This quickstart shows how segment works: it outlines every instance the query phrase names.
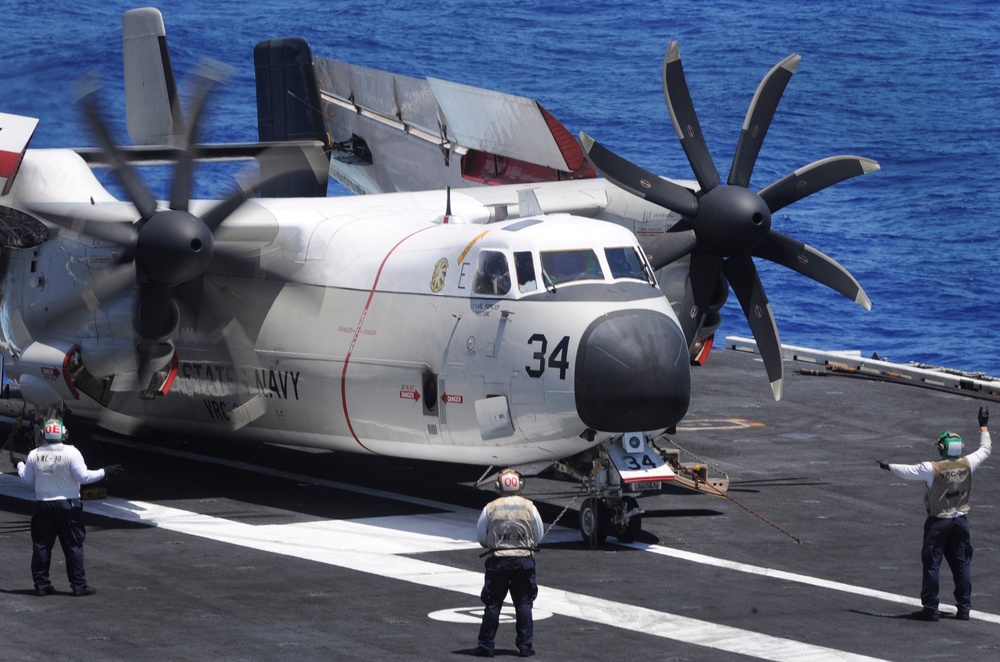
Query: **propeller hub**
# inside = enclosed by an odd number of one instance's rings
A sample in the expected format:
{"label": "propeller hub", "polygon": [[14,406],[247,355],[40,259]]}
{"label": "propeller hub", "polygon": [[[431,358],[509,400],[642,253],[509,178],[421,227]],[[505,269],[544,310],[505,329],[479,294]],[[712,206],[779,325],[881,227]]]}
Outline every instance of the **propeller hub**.
{"label": "propeller hub", "polygon": [[755,192],[739,186],[717,186],[703,195],[700,199],[694,226],[700,246],[705,250],[720,257],[727,257],[748,254],[762,242],[769,233],[771,225],[771,213],[763,199]]}
{"label": "propeller hub", "polygon": [[151,282],[174,287],[192,280],[203,274],[213,257],[214,243],[212,232],[200,218],[186,211],[170,210],[159,210],[139,228],[135,252],[135,261],[144,278]]}

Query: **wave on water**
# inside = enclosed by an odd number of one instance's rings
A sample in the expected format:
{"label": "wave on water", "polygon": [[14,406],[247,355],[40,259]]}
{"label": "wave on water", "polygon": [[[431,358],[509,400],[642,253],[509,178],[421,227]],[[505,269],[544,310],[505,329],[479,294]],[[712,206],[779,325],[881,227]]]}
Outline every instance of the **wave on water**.
{"label": "wave on water", "polygon": [[[233,79],[208,109],[207,141],[256,140],[252,48],[263,39],[293,35],[308,38],[316,55],[420,77],[432,76],[535,98],[574,132],[584,130],[634,162],[672,178],[693,178],[672,128],[661,93],[660,68],[668,40],[679,39],[686,76],[710,151],[725,178],[748,104],[761,77],[784,56],[796,51],[804,57],[784,94],[750,183],[757,189],[815,160],[839,153],[876,158],[882,170],[827,189],[775,214],[774,227],[834,257],[855,274],[874,304],[871,313],[800,276],[771,264],[758,264],[784,343],[821,349],[852,349],[902,362],[916,361],[1000,375],[996,336],[1000,323],[996,262],[1000,247],[1000,184],[997,165],[1000,143],[998,2],[963,0],[945,6],[928,0],[892,0],[874,5],[860,0],[833,0],[809,5],[783,0],[761,5],[727,0],[697,4],[697,11],[631,0],[574,6],[534,0],[511,4],[451,0],[353,3],[274,0],[247,3],[177,0],[162,7],[174,65],[180,79],[204,56],[233,65]],[[117,1],[44,12],[29,4],[0,0],[4,22],[2,111],[41,117],[33,147],[92,145],[69,99],[73,79],[94,68],[103,71],[106,100],[122,98],[120,14],[132,5]],[[200,170],[195,194],[211,198],[227,191],[234,171]],[[751,335],[734,295],[726,306],[720,335]],[[125,136],[123,108],[108,103],[115,132]],[[151,174],[152,185],[165,193],[169,170]]]}

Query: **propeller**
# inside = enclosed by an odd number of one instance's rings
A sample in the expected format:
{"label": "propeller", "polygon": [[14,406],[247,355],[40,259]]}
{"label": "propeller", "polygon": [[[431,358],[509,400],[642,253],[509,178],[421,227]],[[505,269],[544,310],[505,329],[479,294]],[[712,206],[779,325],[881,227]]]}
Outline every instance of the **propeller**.
{"label": "propeller", "polygon": [[[203,66],[196,74],[187,133],[178,147],[168,208],[162,208],[112,139],[98,105],[95,78],[86,76],[80,83],[78,102],[106,160],[135,209],[138,218],[96,217],[91,209],[86,215],[60,214],[50,206],[36,205],[30,210],[59,226],[124,248],[120,262],[95,279],[94,285],[83,297],[54,315],[61,320],[85,306],[93,310],[104,302],[134,288],[137,299],[131,317],[136,339],[136,359],[139,393],[145,398],[153,398],[158,388],[152,383],[156,372],[168,364],[174,355],[174,338],[181,321],[182,307],[178,305],[178,296],[191,290],[212,292],[205,302],[209,317],[221,315],[218,295],[213,287],[191,287],[205,284],[204,273],[221,260],[249,260],[256,256],[226,250],[225,245],[216,243],[216,234],[223,222],[265,185],[290,173],[309,171],[305,159],[298,158],[286,147],[270,148],[281,156],[270,159],[275,165],[269,176],[239,187],[200,216],[189,211],[194,162],[199,152],[197,138],[203,106],[213,87],[224,79],[223,72],[218,66]],[[234,362],[249,359],[229,339],[247,337],[241,329],[221,336]],[[213,325],[231,328],[240,326],[234,316],[225,321],[210,320]],[[200,309],[187,301],[184,309],[186,313]]]}
{"label": "propeller", "polygon": [[783,91],[801,58],[793,53],[780,62],[763,78],[752,100],[742,128],[726,185],[720,185],[720,177],[704,139],[683,72],[677,41],[669,44],[663,65],[663,89],[671,120],[700,187],[697,193],[658,176],[614,154],[582,131],[579,139],[585,155],[599,173],[617,186],[682,216],[661,241],[651,246],[650,261],[657,270],[682,257],[690,255],[690,270],[679,317],[690,346],[695,341],[709,311],[712,296],[724,276],[736,294],[756,340],[776,401],[781,397],[783,370],[778,329],[752,257],[766,259],[794,270],[838,292],[870,311],[871,302],[853,276],[832,258],[771,228],[773,212],[840,181],[880,169],[874,160],[853,156],[837,156],[814,162],[755,193],[748,188],[753,168]]}

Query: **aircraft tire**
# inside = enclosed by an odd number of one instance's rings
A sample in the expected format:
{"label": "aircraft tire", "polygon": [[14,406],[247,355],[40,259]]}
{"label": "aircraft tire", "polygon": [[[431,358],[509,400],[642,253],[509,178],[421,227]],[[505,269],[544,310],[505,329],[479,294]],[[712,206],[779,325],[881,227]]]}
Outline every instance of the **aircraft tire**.
{"label": "aircraft tire", "polygon": [[607,507],[600,499],[588,498],[580,508],[579,525],[582,538],[593,549],[602,544],[606,539],[610,521]]}

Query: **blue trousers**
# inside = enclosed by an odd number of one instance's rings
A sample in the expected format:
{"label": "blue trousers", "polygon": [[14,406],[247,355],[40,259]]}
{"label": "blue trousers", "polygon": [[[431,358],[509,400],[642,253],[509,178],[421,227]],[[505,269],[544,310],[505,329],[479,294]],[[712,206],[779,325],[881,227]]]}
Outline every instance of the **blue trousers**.
{"label": "blue trousers", "polygon": [[31,566],[35,589],[44,589],[51,586],[49,575],[52,550],[56,539],[58,538],[65,556],[67,576],[72,590],[80,590],[88,586],[84,566],[84,555],[83,546],[86,534],[83,518],[83,510],[79,500],[60,499],[52,501],[37,501],[35,511],[31,523],[32,553]]}
{"label": "blue trousers", "polygon": [[485,606],[483,618],[478,638],[479,647],[493,651],[502,604],[509,590],[515,608],[516,630],[516,645],[519,650],[533,647],[533,627],[532,608],[537,592],[535,561],[533,557],[499,557],[493,556],[486,560],[485,579],[481,599]]}
{"label": "blue trousers", "polygon": [[923,568],[921,598],[924,608],[937,610],[939,605],[939,571],[942,559],[946,559],[951,569],[955,586],[954,593],[957,609],[967,611],[971,609],[971,561],[973,552],[968,521],[964,515],[954,518],[928,517],[925,523],[922,556]]}

